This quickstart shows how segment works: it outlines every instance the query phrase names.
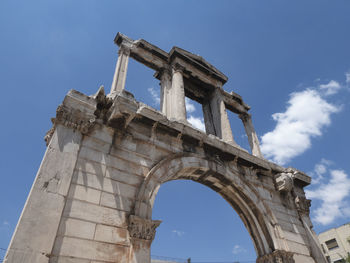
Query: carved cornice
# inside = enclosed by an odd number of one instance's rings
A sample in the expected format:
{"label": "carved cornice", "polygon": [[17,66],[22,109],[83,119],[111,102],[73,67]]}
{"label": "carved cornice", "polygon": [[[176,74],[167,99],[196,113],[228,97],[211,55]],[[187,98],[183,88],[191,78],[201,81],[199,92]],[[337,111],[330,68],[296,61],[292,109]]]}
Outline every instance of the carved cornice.
{"label": "carved cornice", "polygon": [[141,218],[137,216],[133,215],[129,215],[129,222],[128,229],[130,237],[139,239],[148,240],[152,241],[154,239],[156,231],[156,228],[160,225],[161,221],[159,220],[152,220]]}
{"label": "carved cornice", "polygon": [[66,107],[62,105],[61,105],[57,108],[56,113],[56,117],[54,121],[55,124],[61,124],[67,127],[72,128],[79,131],[83,134],[87,134],[95,124],[96,120],[94,116],[87,117],[84,113],[79,110],[75,109],[69,109]]}
{"label": "carved cornice", "polygon": [[72,129],[80,131],[83,134],[88,134],[96,123],[96,119],[95,116],[88,116],[84,113],[79,110],[75,109],[70,109],[63,105],[59,105],[56,111],[56,118],[52,118],[51,120],[53,124],[53,126],[46,134],[44,139],[45,139],[47,145],[48,145],[50,141],[55,129],[57,124],[60,124]]}
{"label": "carved cornice", "polygon": [[256,262],[259,263],[295,263],[295,262],[293,258],[293,253],[291,252],[286,251],[282,250],[275,250],[275,251],[271,253],[258,258]]}

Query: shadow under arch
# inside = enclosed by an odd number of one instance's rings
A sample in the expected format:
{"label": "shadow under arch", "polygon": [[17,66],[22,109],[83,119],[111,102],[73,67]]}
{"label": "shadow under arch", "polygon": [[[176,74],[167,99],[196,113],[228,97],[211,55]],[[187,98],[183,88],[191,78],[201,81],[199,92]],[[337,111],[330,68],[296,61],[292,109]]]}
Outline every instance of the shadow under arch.
{"label": "shadow under arch", "polygon": [[244,177],[244,176],[235,165],[226,165],[218,161],[194,154],[190,153],[183,153],[179,154],[175,154],[162,160],[151,169],[143,181],[137,196],[134,208],[131,214],[147,219],[151,219],[154,201],[161,184],[169,181],[181,179],[190,180],[200,183],[209,187],[221,195],[233,208],[236,211],[243,222],[251,237],[258,257],[268,254],[277,249],[277,243],[274,237],[271,223],[275,222],[268,207],[262,202],[257,191],[253,187]]}

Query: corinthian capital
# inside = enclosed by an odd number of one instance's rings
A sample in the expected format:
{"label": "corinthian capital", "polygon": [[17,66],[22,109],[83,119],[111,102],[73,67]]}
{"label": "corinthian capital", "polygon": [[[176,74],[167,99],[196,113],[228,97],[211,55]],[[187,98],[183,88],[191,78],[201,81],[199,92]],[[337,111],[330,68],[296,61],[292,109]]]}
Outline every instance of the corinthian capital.
{"label": "corinthian capital", "polygon": [[295,262],[293,258],[293,253],[291,252],[286,251],[282,250],[275,250],[275,251],[271,253],[258,258],[256,262],[259,263],[295,263]]}
{"label": "corinthian capital", "polygon": [[153,240],[155,236],[156,230],[156,228],[160,225],[161,221],[159,220],[152,220],[141,218],[137,216],[133,215],[129,215],[129,221],[128,230],[131,238],[134,238],[146,240]]}

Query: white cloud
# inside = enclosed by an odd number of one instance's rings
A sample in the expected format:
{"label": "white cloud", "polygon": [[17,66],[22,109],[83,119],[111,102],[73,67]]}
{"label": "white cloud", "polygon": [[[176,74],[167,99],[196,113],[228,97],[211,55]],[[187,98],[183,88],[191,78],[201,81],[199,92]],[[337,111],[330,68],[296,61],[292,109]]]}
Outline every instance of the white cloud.
{"label": "white cloud", "polygon": [[[196,117],[192,115],[188,115],[190,116],[187,119],[187,120],[191,125],[200,130],[205,131],[205,126],[204,121],[202,117]],[[192,113],[196,111],[196,107],[195,106],[191,101],[191,100],[186,97],[185,99],[186,109],[187,113]]]}
{"label": "white cloud", "polygon": [[188,119],[187,119],[190,124],[194,126],[194,127],[203,131],[205,131],[205,127],[203,118],[195,117],[191,115],[190,115]]}
{"label": "white cloud", "polygon": [[350,82],[350,72],[349,70],[346,74],[345,72],[346,78],[346,83],[349,84]]}
{"label": "white cloud", "polygon": [[184,231],[174,230],[171,232],[173,233],[179,237],[181,237],[186,233]]}
{"label": "white cloud", "polygon": [[185,99],[186,111],[189,113],[193,113],[196,109],[194,104],[186,97]]}
{"label": "white cloud", "polygon": [[286,163],[295,157],[301,154],[311,147],[311,138],[314,137],[321,136],[323,128],[330,125],[331,121],[330,117],[332,113],[340,111],[341,107],[331,104],[324,99],[319,91],[311,89],[307,89],[303,91],[292,93],[290,97],[286,111],[282,113],[276,113],[272,115],[273,119],[277,122],[276,126],[273,131],[264,134],[261,138],[261,149],[265,156],[282,165]]}
{"label": "white cloud", "polygon": [[319,85],[320,90],[326,93],[324,94],[326,95],[332,95],[337,93],[342,87],[339,82],[332,80],[329,83],[325,84],[323,84]]}
{"label": "white cloud", "polygon": [[[349,202],[345,201],[350,192],[350,179],[346,173],[342,170],[329,170],[330,178],[328,182],[324,182],[317,188],[313,190],[306,190],[306,196],[309,198],[317,199],[321,200],[321,205],[314,210],[314,220],[319,223],[323,225],[329,224],[333,222],[337,218],[349,215],[350,206]],[[325,173],[323,169],[321,169],[321,172]]]}
{"label": "white cloud", "polygon": [[6,226],[10,225],[9,224],[9,222],[5,220],[4,222],[3,220],[3,225]]}
{"label": "white cloud", "polygon": [[149,92],[153,100],[153,102],[155,105],[159,105],[160,103],[160,96],[159,91],[156,91],[153,87],[149,87],[151,88],[148,88],[148,92]]}
{"label": "white cloud", "polygon": [[324,178],[324,174],[326,174],[329,166],[333,163],[332,161],[322,158],[320,162],[316,164],[313,171],[309,173],[312,178],[312,182],[313,184],[317,184],[321,182]]}
{"label": "white cloud", "polygon": [[234,254],[237,254],[242,253],[248,251],[239,245],[235,245],[232,250],[233,255]]}

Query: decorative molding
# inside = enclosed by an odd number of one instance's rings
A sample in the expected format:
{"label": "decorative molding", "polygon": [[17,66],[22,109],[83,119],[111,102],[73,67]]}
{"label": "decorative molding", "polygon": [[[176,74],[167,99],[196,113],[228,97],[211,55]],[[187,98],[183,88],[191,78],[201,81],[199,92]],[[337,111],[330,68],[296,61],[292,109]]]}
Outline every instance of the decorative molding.
{"label": "decorative molding", "polygon": [[275,176],[275,183],[277,191],[278,191],[282,193],[288,193],[292,190],[293,186],[293,177],[292,173],[280,173]]}
{"label": "decorative molding", "polygon": [[260,257],[259,257],[256,262],[259,263],[295,263],[294,259],[293,258],[293,253],[291,252],[286,251],[282,250],[276,250],[271,253]]}
{"label": "decorative molding", "polygon": [[72,128],[79,131],[83,134],[87,134],[95,124],[96,118],[95,120],[95,116],[87,117],[86,114],[76,109],[70,109],[64,106],[65,105],[61,105],[57,108],[56,113],[55,124],[61,124],[67,127]]}
{"label": "decorative molding", "polygon": [[172,72],[170,67],[163,67],[163,68],[154,74],[154,76],[162,81],[162,80],[167,79],[171,81]]}
{"label": "decorative molding", "polygon": [[152,220],[141,218],[137,216],[133,215],[129,215],[129,222],[128,229],[130,237],[139,239],[148,240],[152,241],[154,239],[156,231],[156,228],[160,225],[161,221],[159,220]]}
{"label": "decorative molding", "polygon": [[44,138],[46,145],[48,145],[52,137],[55,130],[57,124],[60,124],[72,129],[80,131],[83,134],[88,134],[96,123],[96,119],[95,116],[88,117],[86,114],[79,110],[75,109],[70,109],[63,105],[59,105],[56,111],[56,118],[52,118],[51,120],[53,124],[52,128],[47,132]]}
{"label": "decorative molding", "polygon": [[113,100],[105,95],[104,87],[102,86],[101,85],[99,89],[97,92],[94,96],[93,98],[96,100],[96,109],[94,112],[95,117],[98,119],[102,119],[103,123],[105,124],[107,123],[109,110],[113,104]]}
{"label": "decorative molding", "polygon": [[300,215],[305,215],[309,216],[311,203],[311,200],[306,198],[305,196],[298,196],[298,194],[295,198],[295,204],[298,211]]}

